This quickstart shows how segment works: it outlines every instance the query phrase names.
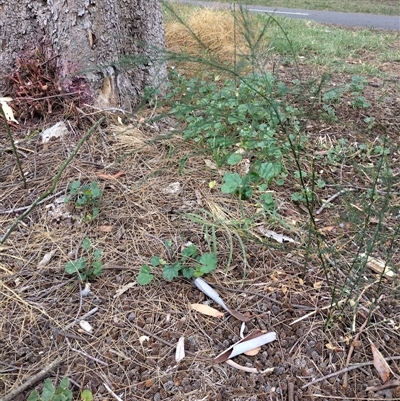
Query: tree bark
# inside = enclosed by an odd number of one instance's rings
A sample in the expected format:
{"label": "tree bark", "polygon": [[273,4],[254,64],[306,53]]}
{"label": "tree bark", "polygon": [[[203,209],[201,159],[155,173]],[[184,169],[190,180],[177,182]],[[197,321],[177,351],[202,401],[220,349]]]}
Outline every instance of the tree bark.
{"label": "tree bark", "polygon": [[[4,77],[13,71],[17,59],[40,48],[48,59],[55,58],[61,89],[66,92],[84,92],[85,97],[94,103],[107,107],[118,105],[127,109],[137,100],[146,85],[164,91],[166,80],[166,67],[161,55],[165,45],[161,6],[157,0],[0,0],[0,79],[0,90],[4,88]],[[0,96],[6,94],[0,91]]]}

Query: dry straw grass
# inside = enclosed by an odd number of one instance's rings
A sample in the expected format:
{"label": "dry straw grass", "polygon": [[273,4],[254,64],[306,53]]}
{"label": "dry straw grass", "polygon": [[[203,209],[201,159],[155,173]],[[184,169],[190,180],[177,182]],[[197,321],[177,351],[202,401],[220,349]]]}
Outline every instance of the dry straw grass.
{"label": "dry straw grass", "polygon": [[220,61],[224,61],[233,62],[235,54],[247,52],[247,44],[241,30],[240,23],[236,20],[233,13],[225,10],[217,11],[205,8],[196,8],[184,18],[184,24],[177,20],[167,21],[165,25],[166,33],[166,40],[168,49],[174,52],[184,52],[189,55],[202,57],[206,54],[211,54]]}

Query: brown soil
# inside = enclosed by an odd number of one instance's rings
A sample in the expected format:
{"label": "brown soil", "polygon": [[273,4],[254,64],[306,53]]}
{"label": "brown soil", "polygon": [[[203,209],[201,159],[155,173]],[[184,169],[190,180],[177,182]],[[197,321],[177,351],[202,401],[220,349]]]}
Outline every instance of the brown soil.
{"label": "brown soil", "polygon": [[[172,134],[175,121],[165,117],[156,123],[138,123],[137,119],[125,122],[136,128],[124,129],[112,124],[116,116],[108,116],[106,125],[94,133],[62,176],[55,191],[63,197],[69,184],[78,179],[84,182],[100,181],[103,192],[99,217],[91,222],[82,222],[83,211],[68,204],[60,214],[57,198],[50,198],[31,212],[0,248],[0,378],[0,395],[5,396],[59,357],[62,362],[46,375],[54,382],[69,376],[76,400],[82,389],[91,389],[97,401],[116,399],[112,392],[123,400],[244,400],[358,399],[400,399],[400,384],[379,390],[383,383],[373,364],[370,341],[376,345],[384,357],[390,358],[390,381],[400,376],[400,310],[398,278],[382,277],[368,268],[360,272],[355,292],[338,291],[352,286],[348,276],[362,239],[367,242],[375,235],[372,257],[383,258],[392,253],[391,263],[399,272],[399,213],[400,207],[399,168],[400,96],[398,75],[392,79],[370,78],[365,96],[372,106],[368,111],[355,110],[344,101],[335,107],[340,122],[310,120],[306,126],[310,140],[300,162],[305,171],[311,172],[312,154],[316,155],[315,171],[323,170],[327,187],[316,190],[318,198],[315,210],[341,187],[352,186],[353,191],[341,195],[319,214],[314,216],[320,236],[309,230],[309,214],[304,205],[291,202],[291,194],[298,189],[295,184],[274,188],[281,220],[260,217],[247,227],[244,222],[258,211],[249,201],[242,204],[233,197],[221,194],[218,186],[210,190],[209,182],[215,180],[221,185],[221,172],[206,167],[202,153],[176,135],[159,140],[159,135]],[[227,314],[221,319],[206,316],[190,309],[190,303],[206,303],[221,310],[188,280],[164,281],[159,270],[153,269],[157,278],[147,287],[136,284],[138,269],[156,255],[173,262],[184,244],[190,241],[207,253],[213,226],[215,230],[218,259],[218,271],[205,277],[229,306],[251,317],[245,325],[244,334],[257,330],[276,331],[278,341],[265,345],[256,356],[239,355],[234,361],[241,365],[258,369],[259,373],[248,373],[224,364],[213,364],[214,357],[240,339],[241,322]],[[89,124],[89,119],[81,114],[79,121],[71,122],[71,134],[44,147],[37,137],[26,139],[28,127],[12,127],[28,183],[28,189],[23,188],[5,129],[0,130],[0,230],[3,235],[19,214],[13,209],[29,205],[49,187],[53,178]],[[366,228],[362,210],[368,200],[367,191],[374,183],[374,168],[380,159],[372,153],[364,160],[354,153],[348,160],[326,163],[328,153],[343,137],[356,147],[360,143],[374,144],[383,135],[389,135],[391,152],[389,157],[394,178],[388,211],[381,222],[373,211]],[[79,281],[64,272],[66,262],[84,255],[81,246],[84,237],[89,237],[96,248],[103,248],[104,272],[92,282],[90,294],[82,297]],[[260,224],[296,240],[298,244],[281,244],[261,237],[256,228]],[[85,333],[75,321],[95,307],[97,311],[86,319],[93,327],[92,335]],[[178,364],[175,360],[175,346],[182,335],[185,339],[186,357]],[[15,397],[15,401],[26,400],[33,389],[42,387],[42,379]],[[378,125],[368,133],[363,122],[366,115],[373,115]],[[178,193],[166,194],[162,190],[175,181],[181,183]],[[55,253],[47,265],[39,267],[40,260],[51,251]],[[121,171],[123,175],[117,178],[100,179],[98,173],[113,175]],[[378,193],[384,193],[386,183],[376,182]],[[348,81],[349,76],[334,77],[337,84]],[[117,291],[130,283],[135,283],[121,295]],[[189,218],[188,213],[197,214],[200,224]],[[337,280],[334,301],[332,297],[333,280]],[[398,72],[398,64],[392,63],[389,70]],[[318,245],[327,250],[318,258]],[[338,372],[350,366],[347,376]],[[163,243],[172,240],[172,247],[167,249]]]}

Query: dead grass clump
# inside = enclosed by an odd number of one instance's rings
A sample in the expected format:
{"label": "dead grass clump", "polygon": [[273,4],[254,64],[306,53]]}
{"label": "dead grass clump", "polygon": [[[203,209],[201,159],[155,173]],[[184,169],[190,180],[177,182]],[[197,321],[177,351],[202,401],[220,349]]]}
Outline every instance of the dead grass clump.
{"label": "dead grass clump", "polygon": [[211,54],[220,61],[224,61],[233,62],[235,52],[239,53],[246,49],[246,43],[243,35],[240,35],[240,30],[234,16],[231,12],[223,10],[217,11],[205,8],[194,9],[185,19],[185,25],[178,21],[173,21],[165,23],[167,48],[171,51],[176,52],[183,52],[193,56],[204,56],[205,52]]}
{"label": "dead grass clump", "polygon": [[119,144],[121,148],[125,148],[125,147],[129,148],[138,147],[144,146],[148,139],[142,131],[133,125],[125,126],[113,124],[109,126],[109,131],[114,135],[117,140],[117,144]]}

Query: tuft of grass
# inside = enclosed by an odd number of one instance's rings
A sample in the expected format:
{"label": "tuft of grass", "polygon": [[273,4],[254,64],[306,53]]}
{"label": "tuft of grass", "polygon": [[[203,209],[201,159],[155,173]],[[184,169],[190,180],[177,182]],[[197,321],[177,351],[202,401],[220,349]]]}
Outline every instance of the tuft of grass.
{"label": "tuft of grass", "polygon": [[243,46],[244,42],[241,43],[235,42],[235,19],[232,13],[228,11],[216,11],[205,8],[194,8],[192,12],[187,13],[186,17],[183,17],[185,21],[185,25],[175,20],[166,21],[166,40],[168,48],[172,50],[184,51],[193,55],[204,55],[204,49],[216,56],[222,59],[226,58],[230,59],[236,50],[236,46]]}

